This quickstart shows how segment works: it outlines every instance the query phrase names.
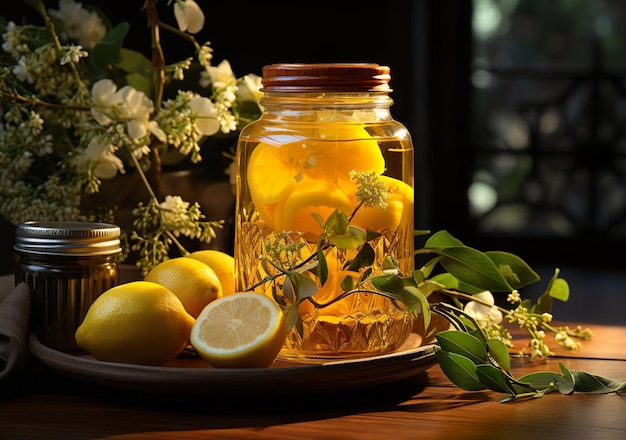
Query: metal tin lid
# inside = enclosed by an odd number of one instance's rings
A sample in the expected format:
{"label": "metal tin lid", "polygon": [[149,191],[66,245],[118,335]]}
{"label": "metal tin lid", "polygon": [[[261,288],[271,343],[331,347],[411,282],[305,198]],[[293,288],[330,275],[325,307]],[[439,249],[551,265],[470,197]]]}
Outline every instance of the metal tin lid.
{"label": "metal tin lid", "polygon": [[364,63],[324,63],[322,64],[275,64],[264,66],[262,70],[262,91],[285,92],[311,92],[324,91],[347,92],[392,92],[389,86],[390,76],[390,67],[376,64]]}
{"label": "metal tin lid", "polygon": [[106,223],[90,222],[42,222],[30,221],[17,226],[14,250],[19,253],[27,253],[45,255],[86,256],[109,255],[121,252],[120,239],[121,230],[118,226]]}

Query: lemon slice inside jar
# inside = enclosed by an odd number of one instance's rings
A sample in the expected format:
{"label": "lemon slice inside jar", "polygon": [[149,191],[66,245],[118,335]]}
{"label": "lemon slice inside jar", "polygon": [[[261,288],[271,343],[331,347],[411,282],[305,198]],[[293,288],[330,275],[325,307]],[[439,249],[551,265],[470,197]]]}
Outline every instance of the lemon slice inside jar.
{"label": "lemon slice inside jar", "polygon": [[305,239],[310,242],[316,241],[323,230],[312,215],[317,213],[324,221],[337,209],[348,215],[353,211],[354,207],[347,195],[337,187],[325,181],[312,181],[306,180],[289,194],[277,205],[274,217],[274,228],[279,231],[287,231],[300,234]]}
{"label": "lemon slice inside jar", "polygon": [[381,175],[385,168],[385,162],[376,140],[371,137],[362,126],[338,126],[328,125],[317,129],[311,138],[300,141],[276,145],[265,143],[258,144],[250,156],[247,171],[247,179],[254,205],[276,203],[286,198],[300,182],[306,179],[315,180],[323,180],[330,183],[336,183],[340,180],[348,180],[350,170],[362,171],[369,170]]}
{"label": "lemon slice inside jar", "polygon": [[[386,200],[387,204],[387,208],[383,210],[378,206],[368,207],[362,206],[353,218],[351,223],[364,229],[379,232],[383,232],[387,230],[393,231],[402,225],[407,223],[413,211],[414,199],[414,191],[411,186],[400,180],[387,176],[378,176],[378,179],[386,184],[389,189],[389,193]],[[352,203],[356,204],[356,194],[351,196]]]}

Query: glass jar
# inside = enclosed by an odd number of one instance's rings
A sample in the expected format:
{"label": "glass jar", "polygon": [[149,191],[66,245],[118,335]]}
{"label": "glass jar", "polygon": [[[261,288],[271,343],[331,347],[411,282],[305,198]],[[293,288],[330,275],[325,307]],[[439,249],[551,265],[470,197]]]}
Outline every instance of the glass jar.
{"label": "glass jar", "polygon": [[[262,92],[263,115],[241,131],[237,152],[237,176],[235,250],[236,291],[257,291],[271,296],[284,305],[294,302],[294,285],[304,295],[316,290],[315,295],[298,303],[299,322],[289,333],[279,358],[310,361],[385,353],[401,346],[411,332],[412,318],[401,306],[395,305],[387,298],[372,292],[372,285],[360,284],[363,274],[382,275],[385,259],[397,260],[397,269],[406,275],[414,268],[413,201],[414,156],[411,138],[406,128],[391,117],[390,108],[393,102],[389,95],[390,68],[375,64],[276,64],[263,67]],[[359,205],[364,197],[359,182],[373,180],[388,190],[381,206]],[[364,237],[367,231],[369,254],[351,240]],[[355,263],[371,257],[367,266]]]}
{"label": "glass jar", "polygon": [[17,226],[14,249],[17,257],[15,279],[16,284],[24,282],[29,286],[32,296],[30,327],[42,344],[58,350],[67,352],[80,351],[74,336],[76,330],[83,320],[89,308],[98,296],[119,283],[119,271],[117,258],[121,252],[120,241],[120,227],[111,224],[87,222],[27,222]]}

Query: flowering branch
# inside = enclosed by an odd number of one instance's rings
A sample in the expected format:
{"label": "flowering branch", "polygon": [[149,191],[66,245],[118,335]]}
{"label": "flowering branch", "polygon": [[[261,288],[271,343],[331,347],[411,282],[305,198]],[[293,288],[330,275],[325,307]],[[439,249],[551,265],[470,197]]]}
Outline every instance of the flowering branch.
{"label": "flowering branch", "polygon": [[[45,26],[0,21],[3,42],[0,54],[0,98],[3,110],[0,123],[0,215],[15,224],[30,220],[84,220],[119,223],[129,244],[124,255],[134,250],[138,253],[137,264],[143,272],[169,257],[169,251],[183,256],[188,252],[179,239],[180,235],[202,242],[210,242],[223,221],[207,221],[197,202],[185,202],[180,196],[164,194],[160,186],[162,158],[175,156],[194,164],[202,160],[200,144],[217,133],[236,133],[245,123],[259,116],[260,78],[253,75],[236,78],[225,59],[217,66],[211,65],[212,51],[208,42],[200,46],[190,34],[198,32],[204,25],[204,15],[194,0],[187,0],[173,4],[179,30],[161,22],[157,13],[156,0],[145,0],[143,6],[152,42],[151,59],[123,45],[129,26],[126,22],[107,27],[107,20],[73,0],[59,0],[59,9],[46,9],[43,0],[27,0],[44,19]],[[148,199],[133,210],[135,218],[126,224],[116,218],[118,199],[132,192],[129,187],[117,192],[112,199],[100,195],[103,181],[116,179],[132,168],[139,179],[130,178],[130,186],[139,183],[147,190]],[[161,28],[192,43],[197,53],[197,61],[190,58],[166,65],[160,33]],[[184,79],[192,64],[200,66],[196,90],[166,89],[169,84]]]}

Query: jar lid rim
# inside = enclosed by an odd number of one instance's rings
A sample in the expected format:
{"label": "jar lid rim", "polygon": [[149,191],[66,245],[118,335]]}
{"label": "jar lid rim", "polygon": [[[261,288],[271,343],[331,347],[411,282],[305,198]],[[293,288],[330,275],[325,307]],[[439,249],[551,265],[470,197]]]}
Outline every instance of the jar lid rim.
{"label": "jar lid rim", "polygon": [[120,240],[121,228],[115,225],[106,223],[71,221],[30,221],[18,225],[16,231],[14,251],[22,253],[57,255],[109,255],[121,252]]}
{"label": "jar lid rim", "polygon": [[373,63],[278,63],[264,66],[262,70],[262,92],[271,91],[282,92],[332,91],[355,92],[378,92],[387,93],[391,91],[389,86],[390,76],[390,67]]}

